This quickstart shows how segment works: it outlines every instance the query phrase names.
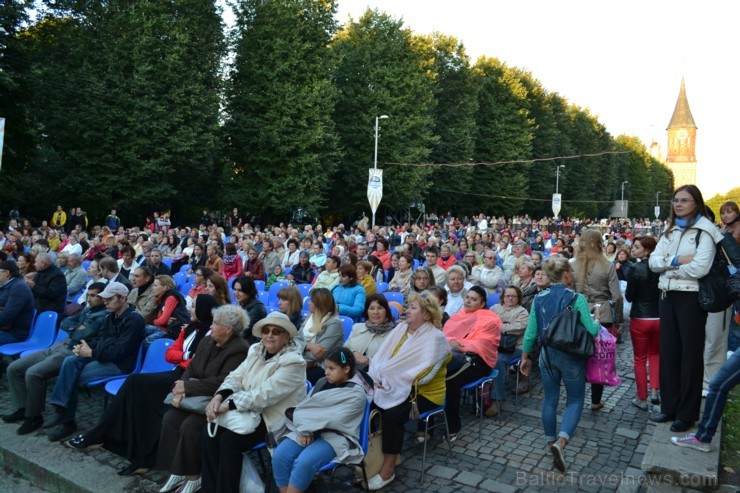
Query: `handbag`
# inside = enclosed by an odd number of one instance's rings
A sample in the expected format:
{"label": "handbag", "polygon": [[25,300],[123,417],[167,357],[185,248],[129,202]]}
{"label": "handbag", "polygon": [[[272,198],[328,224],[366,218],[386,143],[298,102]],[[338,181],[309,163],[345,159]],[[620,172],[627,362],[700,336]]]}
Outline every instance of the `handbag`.
{"label": "handbag", "polygon": [[418,389],[415,383],[414,388],[414,394],[410,401],[411,403],[411,407],[409,413],[409,419],[414,421],[419,419],[420,414],[417,402]]}
{"label": "handbag", "polygon": [[[727,287],[727,282],[730,276],[729,265],[731,265],[726,253],[720,242],[715,245],[716,250],[713,261],[709,271],[706,276],[698,279],[699,291],[699,304],[703,310],[710,313],[723,311],[732,304],[733,299]],[[702,230],[699,230],[696,239],[696,245],[698,246]]]}
{"label": "handbag", "polygon": [[503,333],[501,337],[498,349],[499,352],[506,353],[513,353],[516,348],[516,345],[518,341],[518,336],[513,334]]}
{"label": "handbag", "polygon": [[[212,396],[187,396],[180,401],[179,409],[200,414],[205,414],[205,409],[212,399]],[[164,399],[164,404],[171,405],[174,397],[174,395],[171,391]]]}
{"label": "handbag", "polygon": [[594,354],[594,344],[593,337],[580,322],[578,312],[573,310],[573,307],[577,294],[576,294],[564,310],[554,316],[544,329],[541,338],[543,346],[557,349],[569,355],[587,358]]}
{"label": "handbag", "polygon": [[244,453],[243,456],[239,489],[239,493],[263,493],[265,490],[265,485],[260,476],[256,468],[252,462],[248,454]]}
{"label": "handbag", "polygon": [[246,435],[255,431],[260,423],[261,415],[253,411],[246,411],[230,410],[225,413],[219,415],[212,421],[207,423],[207,430],[208,434],[211,438],[215,438],[217,433],[218,427],[221,426],[235,433],[242,435]]}
{"label": "handbag", "polygon": [[594,343],[595,349],[594,353],[586,362],[585,372],[586,376],[586,382],[593,384],[597,384],[611,386],[617,386],[621,383],[621,379],[617,373],[616,368],[616,362],[617,338],[606,328],[602,326],[599,333],[594,339]]}
{"label": "handbag", "polygon": [[375,409],[370,412],[369,420],[370,424],[377,423],[377,428],[369,433],[368,446],[367,451],[363,459],[368,479],[379,473],[384,459],[382,448],[382,423],[380,410]]}

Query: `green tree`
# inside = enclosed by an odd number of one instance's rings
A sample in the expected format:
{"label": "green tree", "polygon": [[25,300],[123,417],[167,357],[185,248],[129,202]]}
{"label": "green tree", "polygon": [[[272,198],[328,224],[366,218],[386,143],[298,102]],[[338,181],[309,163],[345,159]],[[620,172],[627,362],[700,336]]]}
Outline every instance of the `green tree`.
{"label": "green tree", "polygon": [[244,0],[236,3],[237,24],[234,61],[228,82],[225,131],[229,161],[224,182],[231,178],[227,200],[244,204],[252,211],[286,214],[301,207],[308,215],[314,215],[325,206],[329,190],[328,181],[336,168],[339,156],[332,118],[336,93],[330,78],[331,54],[327,47],[336,29],[334,17],[336,6],[333,0]]}
{"label": "green tree", "polygon": [[368,10],[359,20],[351,22],[338,33],[332,44],[332,50],[338,59],[333,78],[338,94],[335,116],[336,127],[344,154],[337,172],[330,184],[332,195],[330,199],[331,210],[347,216],[360,210],[369,210],[366,194],[369,168],[373,165],[375,117],[386,114],[390,118],[382,121],[378,154],[378,166],[384,170],[384,197],[381,206],[394,210],[407,208],[412,203],[423,199],[430,185],[431,168],[425,167],[388,165],[384,163],[427,163],[436,142],[433,116],[434,104],[432,64],[426,46],[397,20],[376,11]]}
{"label": "green tree", "polygon": [[[434,122],[434,132],[439,138],[432,148],[430,159],[431,163],[466,163],[472,160],[475,146],[476,128],[475,116],[478,106],[476,91],[468,56],[462,43],[453,37],[438,33],[426,38],[433,60],[433,67],[435,82],[432,87],[435,103],[433,114]],[[473,167],[434,167],[430,179],[433,189],[427,201],[427,209],[443,214],[447,211],[454,211],[458,214],[464,212],[461,207],[472,185],[473,175]]]}
{"label": "green tree", "polygon": [[[479,161],[494,162],[516,160],[525,160],[531,158],[535,122],[530,115],[527,89],[521,82],[520,74],[495,58],[481,57],[474,66],[473,71],[477,87],[478,103],[479,108],[476,117],[477,130],[474,160]],[[474,182],[467,209],[476,208],[496,214],[512,215],[523,212],[524,200],[512,198],[526,197],[528,193],[527,178],[531,163],[514,163],[476,166],[473,175]]]}

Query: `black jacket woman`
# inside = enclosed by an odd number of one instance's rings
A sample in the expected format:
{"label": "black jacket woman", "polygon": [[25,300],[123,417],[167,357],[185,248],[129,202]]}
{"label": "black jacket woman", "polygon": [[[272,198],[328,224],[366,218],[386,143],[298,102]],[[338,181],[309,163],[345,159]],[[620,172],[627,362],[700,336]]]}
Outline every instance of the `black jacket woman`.
{"label": "black jacket woman", "polygon": [[316,272],[309,262],[309,253],[305,250],[300,252],[299,257],[299,263],[292,268],[289,274],[286,278],[288,281],[292,281],[296,284],[312,284]]}
{"label": "black jacket woman", "polygon": [[[180,351],[167,352],[166,358],[168,362],[177,365],[174,370],[157,373],[140,373],[129,376],[110,404],[105,410],[94,427],[85,433],[76,436],[65,443],[68,447],[79,450],[85,450],[103,445],[110,450],[126,457],[131,463],[120,471],[118,476],[127,476],[147,470],[154,466],[161,428],[162,418],[170,407],[163,403],[166,395],[183,375],[192,361],[192,356],[210,328],[213,319],[212,310],[218,306],[216,299],[209,295],[204,294],[197,297],[190,322],[181,332],[182,342]],[[193,378],[200,378],[199,372]]]}

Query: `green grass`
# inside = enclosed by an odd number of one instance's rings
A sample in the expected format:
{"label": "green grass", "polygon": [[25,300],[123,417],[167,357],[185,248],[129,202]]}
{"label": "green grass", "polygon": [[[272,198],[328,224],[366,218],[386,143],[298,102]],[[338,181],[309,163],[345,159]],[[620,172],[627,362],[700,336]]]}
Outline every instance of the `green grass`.
{"label": "green grass", "polygon": [[732,468],[736,474],[740,473],[740,387],[737,387],[729,394],[723,415],[721,462],[722,466]]}

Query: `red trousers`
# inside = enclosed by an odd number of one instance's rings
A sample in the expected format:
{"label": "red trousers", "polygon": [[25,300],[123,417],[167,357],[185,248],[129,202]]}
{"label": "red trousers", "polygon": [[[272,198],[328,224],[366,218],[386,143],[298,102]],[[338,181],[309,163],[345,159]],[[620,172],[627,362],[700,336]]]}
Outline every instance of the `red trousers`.
{"label": "red trousers", "polygon": [[638,398],[642,400],[646,400],[648,396],[647,387],[647,374],[649,365],[650,383],[652,389],[660,389],[659,371],[660,323],[660,319],[648,319],[630,318],[630,330],[633,348],[634,358],[634,371],[637,390]]}

